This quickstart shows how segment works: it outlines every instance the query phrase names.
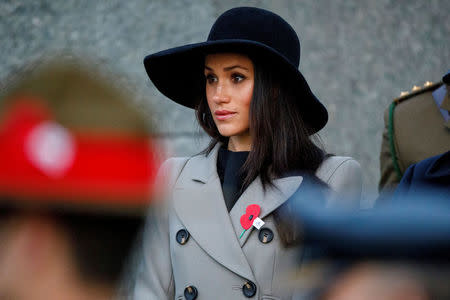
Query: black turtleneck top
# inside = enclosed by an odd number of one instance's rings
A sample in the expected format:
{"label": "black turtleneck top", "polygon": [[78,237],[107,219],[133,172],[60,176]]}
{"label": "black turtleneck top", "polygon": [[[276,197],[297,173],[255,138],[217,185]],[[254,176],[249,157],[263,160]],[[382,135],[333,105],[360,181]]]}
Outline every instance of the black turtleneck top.
{"label": "black turtleneck top", "polygon": [[218,151],[217,167],[217,171],[222,185],[222,189],[225,202],[228,212],[230,211],[242,193],[242,187],[245,176],[240,170],[247,158],[249,153],[248,151],[236,152],[230,151],[222,147]]}

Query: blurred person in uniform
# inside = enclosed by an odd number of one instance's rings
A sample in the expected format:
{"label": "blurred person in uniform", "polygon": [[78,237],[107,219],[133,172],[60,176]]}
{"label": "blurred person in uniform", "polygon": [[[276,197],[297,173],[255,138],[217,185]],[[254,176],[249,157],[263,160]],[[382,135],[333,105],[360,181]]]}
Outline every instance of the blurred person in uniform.
{"label": "blurred person in uniform", "polygon": [[443,77],[442,82],[436,83],[426,82],[423,87],[414,86],[411,93],[403,92],[399,97],[395,99],[385,112],[384,118],[385,122],[380,155],[380,169],[381,175],[379,183],[379,191],[388,193],[392,192],[400,181],[407,168],[411,165],[425,159],[445,152],[450,149],[450,98],[449,94],[450,72]]}
{"label": "blurred person in uniform", "polygon": [[364,261],[353,264],[338,275],[319,299],[324,300],[376,300],[380,299],[387,300],[447,300],[450,295],[445,287],[448,286],[449,281],[444,279],[450,275],[448,265],[445,272],[428,264],[421,264],[406,262]]}
{"label": "blurred person in uniform", "polygon": [[303,226],[303,239],[306,253],[299,253],[303,259],[303,266],[297,275],[298,285],[304,285],[300,290],[308,290],[308,293],[299,294],[295,299],[346,300],[361,299],[412,300],[437,300],[450,299],[450,203],[431,190],[425,190],[415,195],[409,194],[398,197],[407,197],[402,201],[387,201],[370,210],[351,212],[336,208],[331,208],[325,211],[311,204],[310,198],[298,201],[295,210],[296,219]]}
{"label": "blurred person in uniform", "polygon": [[13,82],[0,95],[0,299],[84,299],[110,299],[114,297],[125,263],[146,215],[149,201],[155,194],[154,180],[158,166],[155,149],[150,140],[151,128],[142,112],[132,105],[130,95],[113,86],[114,78],[106,79],[104,75],[83,66],[78,61],[63,59],[39,64],[31,72]]}

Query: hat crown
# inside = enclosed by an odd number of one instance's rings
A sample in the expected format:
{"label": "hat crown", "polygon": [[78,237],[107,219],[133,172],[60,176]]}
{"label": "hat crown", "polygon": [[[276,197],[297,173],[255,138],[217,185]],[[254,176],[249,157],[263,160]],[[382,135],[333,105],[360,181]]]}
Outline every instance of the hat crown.
{"label": "hat crown", "polygon": [[262,44],[273,49],[283,56],[293,65],[298,68],[300,59],[300,43],[297,35],[293,28],[283,19],[279,16],[267,10],[251,7],[236,7],[225,12],[216,20],[211,29],[207,41],[230,40],[246,40]]}

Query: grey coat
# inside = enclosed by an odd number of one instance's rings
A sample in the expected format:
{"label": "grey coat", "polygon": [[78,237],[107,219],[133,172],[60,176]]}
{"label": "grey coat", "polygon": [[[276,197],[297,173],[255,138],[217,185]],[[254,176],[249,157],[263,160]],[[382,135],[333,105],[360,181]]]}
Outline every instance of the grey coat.
{"label": "grey coat", "polygon": [[[185,299],[184,292],[193,294],[193,286],[198,291],[198,299],[247,299],[243,292],[255,291],[254,299],[291,299],[293,291],[287,280],[298,268],[298,259],[301,252],[301,247],[285,248],[281,245],[271,213],[286,201],[302,185],[302,176],[294,176],[274,180],[275,187],[263,190],[259,177],[246,189],[228,214],[222,193],[220,180],[216,170],[218,146],[208,156],[200,155],[189,158],[172,158],[164,163],[160,172],[160,176],[168,179],[171,192],[165,213],[159,212],[158,217],[149,217],[144,239],[143,258],[139,267],[133,299]],[[361,192],[361,172],[359,164],[351,158],[339,157],[331,157],[324,162],[317,172],[318,177],[327,183],[338,194],[344,194],[351,201],[345,205],[358,205]],[[267,243],[263,243],[258,236],[258,230],[253,227],[245,232],[241,238],[242,228],[239,219],[249,204],[259,204],[261,208],[260,218],[265,222],[264,228],[269,229],[273,234],[273,239]],[[191,235],[184,244],[177,243],[177,232],[184,229]],[[336,199],[330,195],[330,204]]]}

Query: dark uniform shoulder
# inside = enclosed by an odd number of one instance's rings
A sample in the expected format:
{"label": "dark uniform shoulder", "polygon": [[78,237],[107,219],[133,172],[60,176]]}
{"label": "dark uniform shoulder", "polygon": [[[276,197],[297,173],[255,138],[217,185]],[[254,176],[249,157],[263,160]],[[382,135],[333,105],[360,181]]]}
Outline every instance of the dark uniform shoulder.
{"label": "dark uniform shoulder", "polygon": [[426,81],[423,86],[418,86],[414,85],[411,91],[405,91],[400,93],[399,97],[395,98],[393,101],[397,103],[397,104],[409,99],[413,98],[415,96],[422,94],[426,92],[432,91],[442,85],[442,82],[433,83],[429,81]]}

